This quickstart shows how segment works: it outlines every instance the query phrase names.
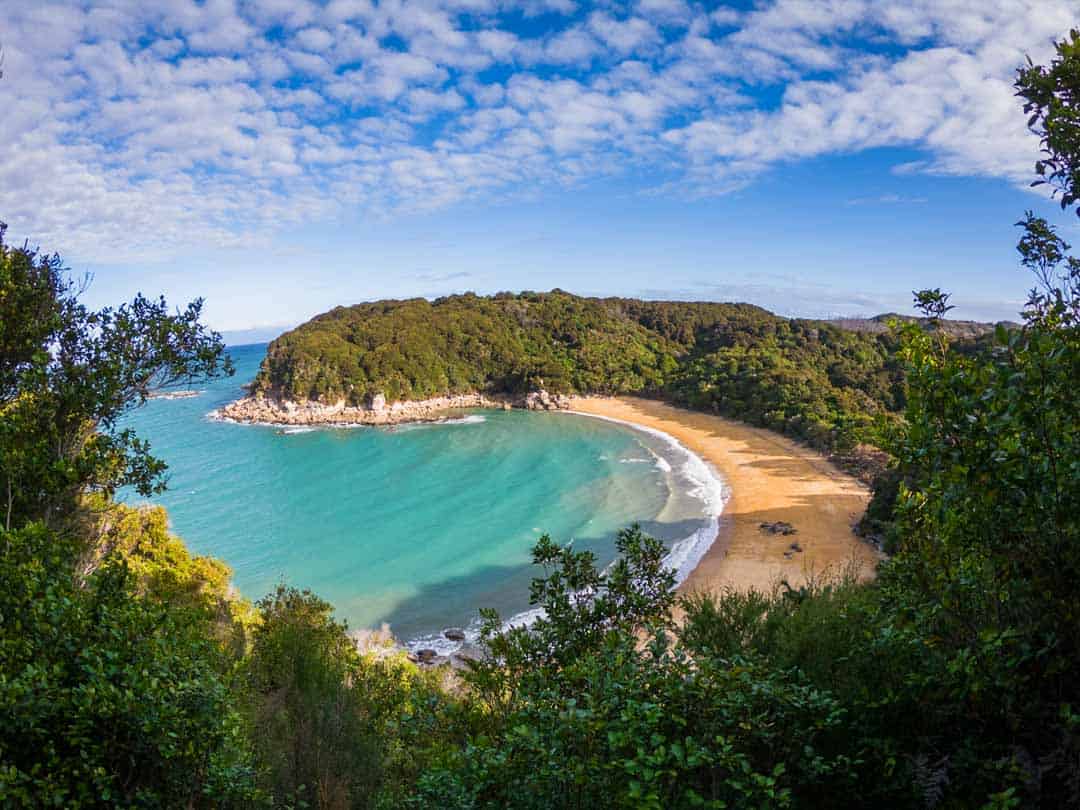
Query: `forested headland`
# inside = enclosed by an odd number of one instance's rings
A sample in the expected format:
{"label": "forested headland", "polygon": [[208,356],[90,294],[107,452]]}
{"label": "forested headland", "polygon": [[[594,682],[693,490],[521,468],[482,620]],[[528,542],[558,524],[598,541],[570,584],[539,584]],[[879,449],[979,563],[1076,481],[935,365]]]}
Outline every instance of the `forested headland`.
{"label": "forested headland", "polygon": [[[417,400],[461,394],[518,395],[542,389],[555,394],[615,395],[636,394],[657,397],[696,409],[723,414],[791,435],[822,449],[846,449],[869,438],[877,422],[900,412],[905,402],[904,376],[897,354],[899,343],[895,330],[846,329],[830,322],[782,318],[753,305],[587,298],[557,290],[543,293],[499,294],[489,297],[467,294],[436,299],[389,300],[336,308],[278,337],[269,346],[252,393],[284,400],[364,405],[379,395],[390,401]],[[965,325],[968,345],[993,329],[993,325]]]}
{"label": "forested headland", "polygon": [[[484,657],[453,681],[393,653],[361,653],[319,596],[283,585],[251,605],[232,591],[224,564],[191,555],[169,531],[163,511],[126,508],[113,499],[120,486],[149,495],[164,486],[164,464],[118,420],[164,385],[232,371],[221,338],[201,324],[201,301],[179,310],[145,296],[115,308],[89,310],[57,256],[0,242],[0,804],[7,807],[523,808],[1080,808],[1080,261],[1050,222],[1029,213],[1019,221],[1019,260],[1034,281],[1021,321],[967,346],[939,327],[951,306],[941,290],[919,290],[914,302],[926,319],[883,336],[776,318],[755,308],[589,301],[560,294],[457,300],[443,314],[469,312],[474,333],[507,339],[508,355],[484,359],[480,342],[448,347],[452,320],[432,325],[434,305],[402,304],[409,317],[365,317],[363,323],[421,331],[426,311],[435,359],[412,375],[388,333],[363,356],[389,345],[386,365],[360,371],[330,358],[355,359],[356,333],[281,364],[291,336],[277,340],[262,383],[296,395],[364,395],[372,383],[411,397],[437,387],[486,384],[496,372],[526,385],[536,378],[574,390],[654,391],[784,430],[825,390],[823,428],[840,436],[850,417],[891,455],[894,474],[876,502],[895,550],[870,583],[835,577],[773,592],[675,595],[661,544],[631,526],[618,536],[619,562],[601,572],[591,555],[545,537],[536,544],[532,602],[547,612],[531,626],[504,630],[498,616],[485,613]],[[1015,81],[1023,110],[1044,148],[1035,173],[1069,212],[1080,212],[1080,32],[1070,33],[1049,65],[1022,66]],[[515,309],[529,325],[533,305],[559,343],[542,344],[498,313]],[[461,356],[471,361],[450,371],[443,360]],[[756,409],[776,406],[783,415],[765,418]],[[896,413],[874,427],[876,412]]]}

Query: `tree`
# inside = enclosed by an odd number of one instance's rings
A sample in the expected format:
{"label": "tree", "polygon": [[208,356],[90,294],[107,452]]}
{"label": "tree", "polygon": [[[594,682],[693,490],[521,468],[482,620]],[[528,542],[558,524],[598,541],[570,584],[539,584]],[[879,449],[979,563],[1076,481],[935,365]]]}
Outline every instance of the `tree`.
{"label": "tree", "polygon": [[0,805],[7,807],[253,807],[258,801],[247,743],[224,676],[223,650],[213,641],[208,623],[156,600],[132,597],[137,584],[123,560],[114,557],[86,582],[76,576],[75,563],[81,550],[78,538],[61,536],[36,523],[15,531],[0,530]]}
{"label": "tree", "polygon": [[[930,332],[910,323],[904,328],[901,355],[907,373],[908,401],[903,429],[896,431],[891,448],[898,460],[900,483],[896,502],[898,553],[881,571],[890,628],[924,639],[926,663],[910,680],[928,721],[918,755],[938,763],[932,769],[945,797],[978,797],[994,806],[1079,806],[1080,784],[1075,763],[1080,759],[1080,693],[1074,677],[1080,665],[1080,393],[1080,265],[1051,223],[1029,212],[1018,224],[1023,230],[1018,246],[1021,262],[1035,277],[1019,330],[999,327],[985,352],[956,352],[938,321],[947,306],[947,296],[936,289],[916,293],[916,304],[932,319]],[[1044,149],[1035,171],[1067,207],[1080,203],[1080,34],[1074,32],[1057,46],[1057,57],[1048,68],[1030,65],[1019,71],[1016,86]]]}
{"label": "tree", "polygon": [[[1029,115],[1028,125],[1041,139],[1044,157],[1036,163],[1035,170],[1040,179],[1033,182],[1032,186],[1049,185],[1053,195],[1060,195],[1060,204],[1063,210],[1080,202],[1080,116],[1076,113],[1080,105],[1080,31],[1073,29],[1067,38],[1056,44],[1056,56],[1049,66],[1034,65],[1029,58],[1027,66],[1019,71],[1016,83],[1017,94],[1025,100],[1024,112]],[[1076,212],[1080,217],[1080,206]]]}
{"label": "tree", "polygon": [[118,419],[156,390],[183,381],[233,372],[219,335],[200,323],[202,299],[171,313],[163,298],[152,300],[138,294],[130,303],[97,311],[89,310],[77,300],[84,287],[71,282],[58,256],[6,245],[3,239],[6,227],[0,224],[0,469],[1,525],[9,529],[38,518],[56,526],[71,515],[79,495],[93,490],[111,495],[120,486],[132,486],[144,496],[163,489],[165,465],[149,453],[149,446],[130,430],[118,428]]}
{"label": "tree", "polygon": [[671,614],[675,599],[673,574],[663,564],[664,546],[634,526],[618,534],[619,560],[606,572],[599,571],[590,552],[576,552],[542,537],[533,551],[534,561],[546,570],[532,585],[532,603],[543,612],[532,624],[503,630],[498,617],[489,612],[484,634],[489,658],[475,663],[465,679],[483,701],[482,724],[459,756],[423,775],[413,807],[553,809],[558,808],[733,808],[846,806],[854,774],[847,757],[839,751],[842,712],[834,699],[795,673],[772,669],[748,658],[719,659],[678,643]]}
{"label": "tree", "polygon": [[287,807],[300,800],[315,808],[359,808],[371,806],[380,776],[379,742],[365,713],[364,696],[357,687],[362,663],[354,642],[348,636],[344,625],[334,620],[331,606],[310,592],[281,586],[258,603],[262,616],[245,669],[254,739],[260,760],[265,764],[264,780],[276,806]]}
{"label": "tree", "polygon": [[145,495],[162,488],[164,466],[131,431],[118,428],[118,419],[157,389],[196,376],[231,372],[220,337],[200,324],[201,300],[171,314],[164,301],[137,296],[130,304],[91,312],[77,300],[85,286],[72,283],[58,256],[6,245],[0,224],[0,654],[0,804],[13,807],[66,806],[250,807],[259,801],[246,739],[227,681],[235,653],[243,648],[242,604],[226,599],[227,568],[189,554],[166,530],[164,513],[120,508],[109,499],[115,488],[129,484]]}

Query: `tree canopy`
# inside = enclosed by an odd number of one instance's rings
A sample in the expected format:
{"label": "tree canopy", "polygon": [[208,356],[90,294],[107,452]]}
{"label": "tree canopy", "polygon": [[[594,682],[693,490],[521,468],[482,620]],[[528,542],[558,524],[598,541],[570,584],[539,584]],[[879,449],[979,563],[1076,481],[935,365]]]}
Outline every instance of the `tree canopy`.
{"label": "tree canopy", "polygon": [[391,399],[418,399],[457,393],[513,394],[544,388],[553,392],[589,394],[640,394],[663,397],[690,407],[721,413],[784,432],[826,449],[844,448],[868,437],[877,418],[898,412],[904,403],[903,381],[892,333],[848,330],[827,322],[780,318],[752,305],[583,298],[558,290],[547,293],[499,294],[488,298],[469,294],[429,300],[386,301],[336,308],[272,341],[255,383],[254,392],[288,400],[363,403],[374,393]]}

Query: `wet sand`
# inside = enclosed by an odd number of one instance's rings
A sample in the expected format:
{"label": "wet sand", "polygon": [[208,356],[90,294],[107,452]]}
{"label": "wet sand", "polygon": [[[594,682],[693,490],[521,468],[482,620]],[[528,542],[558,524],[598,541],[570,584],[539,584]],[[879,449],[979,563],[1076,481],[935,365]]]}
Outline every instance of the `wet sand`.
{"label": "wet sand", "polygon": [[[782,579],[797,587],[810,576],[839,571],[853,562],[859,564],[861,576],[870,577],[881,554],[851,532],[870,499],[867,488],[816,452],[772,432],[713,415],[686,410],[650,400],[627,397],[574,399],[571,410],[621,420],[660,430],[672,436],[719,470],[730,490],[715,543],[680,587],[684,592],[713,591],[723,588],[770,590]],[[761,523],[787,522],[797,530],[793,535],[771,534],[761,529]],[[802,551],[791,553],[791,543],[797,543]]]}

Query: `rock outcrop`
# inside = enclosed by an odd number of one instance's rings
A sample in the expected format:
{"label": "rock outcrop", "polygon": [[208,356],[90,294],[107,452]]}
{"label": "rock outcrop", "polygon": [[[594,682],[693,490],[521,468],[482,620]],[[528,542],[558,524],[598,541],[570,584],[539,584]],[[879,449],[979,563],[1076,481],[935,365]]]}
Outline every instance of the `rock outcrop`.
{"label": "rock outcrop", "polygon": [[570,407],[571,403],[571,398],[565,395],[559,394],[553,395],[544,390],[529,393],[515,405],[531,410],[551,410],[566,409]]}
{"label": "rock outcrop", "polygon": [[250,395],[228,404],[215,414],[218,418],[234,422],[286,425],[328,425],[337,424],[388,425],[411,422],[435,422],[444,420],[455,411],[478,408],[522,408],[530,410],[557,410],[570,408],[573,399],[565,395],[538,391],[517,398],[498,395],[490,396],[478,393],[451,395],[423,400],[388,402],[383,394],[376,394],[368,398],[364,405],[349,405],[343,400],[330,404],[315,401],[297,402],[259,394]]}

